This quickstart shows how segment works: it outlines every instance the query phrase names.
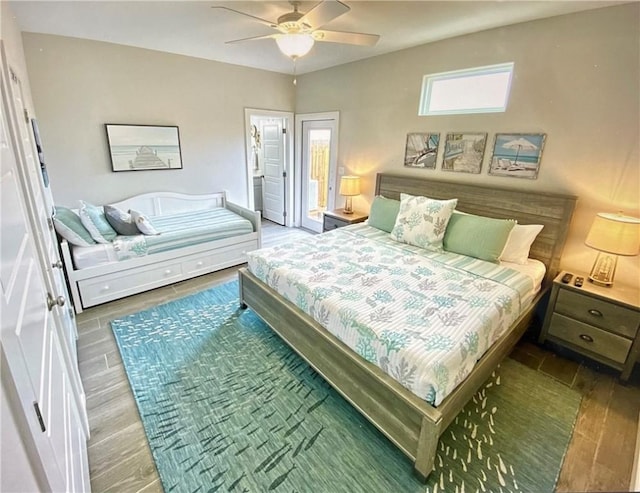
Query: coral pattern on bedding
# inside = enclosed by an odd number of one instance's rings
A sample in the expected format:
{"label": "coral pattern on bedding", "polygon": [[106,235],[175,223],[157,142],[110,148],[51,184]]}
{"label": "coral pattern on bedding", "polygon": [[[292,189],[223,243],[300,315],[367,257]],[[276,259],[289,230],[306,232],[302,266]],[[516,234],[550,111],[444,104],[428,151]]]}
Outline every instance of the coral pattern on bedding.
{"label": "coral pattern on bedding", "polygon": [[[376,365],[418,396],[437,406],[468,375],[476,362],[493,342],[512,324],[521,312],[521,296],[531,288],[531,280],[516,271],[473,259],[469,265],[480,266],[476,270],[490,272],[485,276],[474,273],[474,267],[462,268],[469,257],[430,252],[392,241],[388,235],[369,234],[374,228],[356,225],[297,242],[248,253],[249,270],[262,281],[300,308],[365,359]],[[488,271],[483,264],[491,265]]]}

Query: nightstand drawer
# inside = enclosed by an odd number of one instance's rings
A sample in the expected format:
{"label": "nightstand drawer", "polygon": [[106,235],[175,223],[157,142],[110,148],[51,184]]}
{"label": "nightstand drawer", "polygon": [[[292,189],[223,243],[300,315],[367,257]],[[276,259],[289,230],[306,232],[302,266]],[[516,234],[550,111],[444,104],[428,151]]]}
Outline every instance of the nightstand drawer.
{"label": "nightstand drawer", "polygon": [[590,325],[571,319],[559,314],[554,313],[551,320],[549,330],[549,334],[581,348],[600,355],[621,364],[625,363],[633,341],[599,329]]}
{"label": "nightstand drawer", "polygon": [[324,218],[324,222],[323,229],[325,232],[328,231],[342,227],[346,226],[348,223],[345,222],[335,218],[325,215]]}
{"label": "nightstand drawer", "polygon": [[602,300],[586,296],[580,293],[575,293],[566,289],[561,289],[558,295],[555,307],[555,311],[575,319],[616,333],[627,337],[634,338],[638,329],[640,322],[640,313],[624,307]]}

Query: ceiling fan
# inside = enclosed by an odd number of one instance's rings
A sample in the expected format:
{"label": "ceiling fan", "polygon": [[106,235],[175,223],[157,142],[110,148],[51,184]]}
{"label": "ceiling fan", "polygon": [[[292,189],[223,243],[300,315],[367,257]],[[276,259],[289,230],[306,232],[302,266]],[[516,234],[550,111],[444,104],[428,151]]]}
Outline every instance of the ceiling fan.
{"label": "ceiling fan", "polygon": [[275,40],[281,51],[294,60],[307,54],[311,49],[316,41],[348,44],[364,46],[372,46],[376,44],[380,36],[371,34],[324,30],[320,28],[336,18],[351,10],[349,6],[337,0],[323,0],[306,13],[299,11],[300,1],[290,0],[293,11],[282,15],[274,22],[223,6],[214,6],[213,9],[222,9],[249,17],[260,23],[278,31],[271,34],[228,41],[226,43],[236,43],[270,38]]}

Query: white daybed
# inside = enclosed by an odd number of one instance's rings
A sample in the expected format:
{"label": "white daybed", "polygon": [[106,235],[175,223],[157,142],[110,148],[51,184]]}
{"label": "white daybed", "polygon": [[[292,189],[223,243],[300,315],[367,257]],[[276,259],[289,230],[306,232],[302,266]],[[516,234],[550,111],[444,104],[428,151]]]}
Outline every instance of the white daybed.
{"label": "white daybed", "polygon": [[261,217],[259,213],[227,201],[224,192],[200,195],[192,195],[168,192],[159,192],[139,195],[111,205],[123,210],[133,209],[150,217],[163,216],[223,207],[248,220],[253,226],[253,232],[196,244],[124,260],[117,260],[77,269],[71,249],[84,247],[71,247],[65,239],[61,241],[62,255],[76,312],[81,313],[84,309],[131,295],[244,263],[248,252],[261,247]]}

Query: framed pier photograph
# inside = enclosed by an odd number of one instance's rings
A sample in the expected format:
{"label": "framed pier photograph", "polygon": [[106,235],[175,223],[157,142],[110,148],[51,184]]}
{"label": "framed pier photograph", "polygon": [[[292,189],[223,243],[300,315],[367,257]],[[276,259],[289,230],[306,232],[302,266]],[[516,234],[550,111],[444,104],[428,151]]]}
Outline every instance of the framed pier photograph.
{"label": "framed pier photograph", "polygon": [[105,124],[113,172],[172,169],[182,169],[182,163],[178,126],[161,126],[114,124]]}

